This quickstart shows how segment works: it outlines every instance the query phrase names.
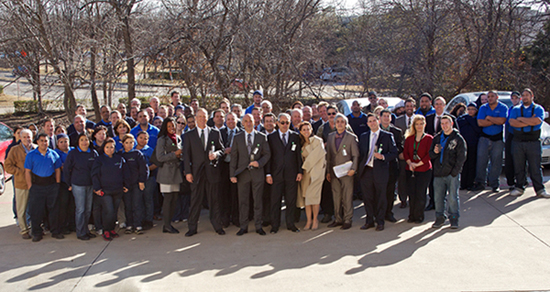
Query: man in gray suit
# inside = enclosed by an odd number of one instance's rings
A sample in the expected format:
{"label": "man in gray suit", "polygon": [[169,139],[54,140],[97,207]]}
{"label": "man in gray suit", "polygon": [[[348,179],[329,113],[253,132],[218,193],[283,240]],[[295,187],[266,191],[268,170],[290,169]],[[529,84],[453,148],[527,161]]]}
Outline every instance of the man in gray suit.
{"label": "man in gray suit", "polygon": [[[398,117],[395,122],[395,126],[400,129],[404,136],[411,124],[414,117],[414,113],[416,108],[416,103],[414,99],[408,98],[405,102],[405,114]],[[398,187],[398,191],[400,202],[400,208],[407,208],[407,197],[406,174],[406,163],[404,157],[401,152],[398,157],[399,159],[399,170]],[[403,144],[405,140],[403,136],[402,138]],[[403,145],[397,147],[405,147]],[[397,137],[395,140],[397,141]]]}
{"label": "man in gray suit", "polygon": [[248,232],[250,197],[250,193],[252,193],[254,204],[254,217],[256,232],[261,235],[266,234],[262,227],[262,198],[265,179],[264,167],[269,160],[271,155],[266,135],[258,131],[254,130],[254,120],[252,114],[246,114],[242,121],[244,129],[234,137],[233,144],[231,151],[230,172],[231,183],[237,183],[238,189],[239,213],[240,229],[236,235],[240,236]]}
{"label": "man in gray suit", "polygon": [[[331,184],[333,197],[335,217],[335,221],[328,225],[328,227],[335,227],[339,226],[345,230],[350,228],[353,214],[353,184],[355,171],[357,167],[360,154],[359,152],[357,136],[347,131],[346,128],[348,121],[346,117],[342,114],[338,113],[335,118],[335,122],[336,132],[329,133],[327,141],[327,179]],[[353,163],[346,176],[336,177],[333,167],[341,165],[350,161]]]}

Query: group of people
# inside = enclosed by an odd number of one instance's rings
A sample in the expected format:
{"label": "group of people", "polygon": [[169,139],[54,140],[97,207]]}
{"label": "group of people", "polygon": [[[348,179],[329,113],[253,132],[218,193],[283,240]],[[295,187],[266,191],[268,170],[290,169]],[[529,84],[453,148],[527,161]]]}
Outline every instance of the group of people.
{"label": "group of people", "polygon": [[[188,105],[182,104],[178,92],[172,92],[170,105],[161,105],[157,97],[150,98],[150,107],[142,109],[139,99],[131,100],[131,111],[127,115],[125,104],[119,104],[116,111],[105,105],[101,107],[101,120],[97,123],[87,120],[85,107],[77,106],[73,125],[55,128],[55,120],[45,120],[43,130],[15,127],[15,137],[7,152],[6,171],[14,175],[14,209],[22,238],[40,242],[47,228],[54,238],[60,239],[74,231],[79,239],[88,240],[99,235],[108,241],[119,236],[116,230],[117,225],[128,234],[140,234],[153,227],[153,220],[163,220],[163,233],[180,233],[171,223],[186,220],[188,227],[185,237],[198,234],[198,220],[203,209],[208,209],[210,221],[215,232],[221,236],[232,223],[239,228],[237,235],[248,234],[249,221],[254,221],[256,234],[267,235],[263,228],[271,226],[270,233],[277,233],[281,226],[281,211],[284,198],[285,226],[292,232],[318,229],[320,222],[346,230],[352,227],[354,197],[363,199],[367,219],[360,229],[384,230],[385,222],[397,222],[392,211],[396,197],[400,200],[399,208],[409,208],[408,223],[423,223],[426,210],[435,209],[434,229],[443,226],[448,218],[451,228],[459,228],[459,188],[480,191],[487,185],[498,192],[504,141],[506,135],[507,162],[512,161],[514,171],[511,176],[512,195],[522,195],[526,186],[526,161],[537,196],[549,198],[542,183],[540,130],[545,109],[534,103],[533,91],[526,89],[521,94],[513,93],[515,106],[509,109],[498,100],[498,93],[491,91],[479,97],[479,104],[457,105],[450,113],[445,113],[446,99],[425,93],[420,96],[418,110],[414,98],[403,100],[391,112],[384,99],[379,99],[374,91],[369,94],[370,105],[364,108],[355,100],[348,116],[339,113],[336,107],[326,102],[305,106],[297,100],[287,111],[274,115],[271,104],[258,89],[254,92],[252,105],[245,109],[224,99],[210,115],[195,99]],[[298,228],[303,208],[306,215],[305,226]]]}

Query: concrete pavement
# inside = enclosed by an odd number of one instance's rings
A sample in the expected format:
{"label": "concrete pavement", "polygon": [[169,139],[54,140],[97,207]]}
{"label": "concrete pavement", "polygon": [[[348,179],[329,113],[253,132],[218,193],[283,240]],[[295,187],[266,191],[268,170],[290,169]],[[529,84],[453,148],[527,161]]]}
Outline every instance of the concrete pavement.
{"label": "concrete pavement", "polygon": [[421,225],[406,223],[407,210],[394,207],[398,223],[387,223],[383,232],[358,230],[364,222],[364,209],[359,201],[355,201],[354,224],[350,230],[331,229],[322,223],[317,231],[305,231],[295,234],[285,229],[274,235],[260,236],[255,233],[252,224],[248,233],[241,237],[236,236],[237,227],[228,227],[225,236],[215,234],[209,222],[206,210],[202,214],[198,234],[190,238],[184,237],[186,223],[174,224],[182,233],[175,235],[162,233],[160,225],[142,235],[124,235],[108,243],[99,238],[84,242],[77,240],[74,233],[61,240],[52,239],[48,234],[39,244],[21,239],[11,213],[12,185],[8,182],[8,192],[0,197],[0,291],[54,290],[63,291],[205,291],[325,291],[457,291],[511,291],[550,290],[550,199],[535,198],[532,188],[519,198],[508,196],[508,190],[495,194],[488,191],[478,193],[460,192],[461,210],[460,229],[452,230],[447,226],[440,229],[432,229],[434,211],[426,212],[426,222]]}

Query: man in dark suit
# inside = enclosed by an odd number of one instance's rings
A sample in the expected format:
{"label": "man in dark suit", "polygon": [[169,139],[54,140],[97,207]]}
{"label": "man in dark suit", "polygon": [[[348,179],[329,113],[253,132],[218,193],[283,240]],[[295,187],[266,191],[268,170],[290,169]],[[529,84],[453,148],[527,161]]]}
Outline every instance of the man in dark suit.
{"label": "man in dark suit", "polygon": [[208,201],[210,216],[210,220],[216,232],[221,235],[226,234],[221,224],[220,210],[219,185],[221,181],[221,167],[218,166],[220,158],[223,158],[224,148],[219,130],[206,126],[208,112],[201,107],[196,114],[196,127],[184,134],[184,170],[186,175],[186,179],[191,185],[191,198],[190,213],[188,221],[188,232],[184,235],[189,237],[197,234],[197,227],[204,198],[205,195]]}
{"label": "man in dark suit", "polygon": [[268,135],[268,141],[271,153],[271,158],[269,162],[266,166],[266,180],[269,185],[272,185],[271,200],[271,233],[277,233],[280,225],[281,218],[281,204],[283,195],[285,199],[286,211],[285,217],[287,228],[293,232],[299,232],[294,223],[295,216],[298,185],[302,178],[302,164],[300,138],[298,133],[289,130],[290,120],[290,116],[285,113],[280,113],[278,119],[278,130]]}
{"label": "man in dark suit", "polygon": [[221,195],[221,219],[224,227],[228,227],[231,221],[235,226],[240,227],[239,220],[239,210],[237,185],[230,182],[229,167],[231,159],[231,151],[234,137],[242,131],[237,125],[238,119],[234,113],[230,112],[226,114],[226,126],[221,129],[220,131],[225,149],[225,156],[222,163],[220,162],[222,177],[222,182],[220,191]]}
{"label": "man in dark suit", "polygon": [[248,232],[250,196],[251,192],[254,199],[254,217],[256,232],[261,235],[266,234],[262,227],[262,196],[265,179],[264,167],[268,162],[270,158],[270,150],[266,135],[254,130],[254,122],[251,114],[246,114],[242,122],[245,129],[234,137],[231,153],[230,172],[231,182],[238,185],[240,229],[236,235],[240,236]]}
{"label": "man in dark suit", "polygon": [[[385,216],[385,220],[393,223],[397,221],[394,216],[392,210],[394,202],[395,196],[395,186],[397,179],[399,175],[399,169],[398,158],[389,161],[389,178],[386,191],[387,206]],[[398,154],[401,154],[403,151],[403,135],[401,129],[398,128],[391,124],[392,112],[386,109],[385,109],[380,112],[380,128],[385,131],[393,134],[393,137],[396,144]]]}
{"label": "man in dark suit", "polygon": [[[435,107],[435,113],[433,113],[426,115],[426,123],[425,132],[435,137],[441,130],[441,118],[443,115],[447,115],[451,117],[455,128],[458,129],[457,127],[456,118],[453,116],[444,112],[446,102],[444,98],[439,96],[434,99],[433,104],[434,109]],[[428,204],[426,208],[426,211],[435,209],[434,198],[433,175],[429,187],[429,195],[430,199]]]}
{"label": "man in dark suit", "polygon": [[360,163],[358,167],[358,175],[361,179],[361,185],[363,193],[363,198],[366,211],[366,224],[361,227],[362,231],[375,226],[375,220],[377,224],[376,230],[380,231],[384,229],[384,223],[387,205],[386,194],[386,190],[389,178],[389,162],[394,160],[398,154],[395,142],[392,133],[380,130],[378,117],[370,112],[367,122],[370,130],[362,134],[359,144],[360,156]]}

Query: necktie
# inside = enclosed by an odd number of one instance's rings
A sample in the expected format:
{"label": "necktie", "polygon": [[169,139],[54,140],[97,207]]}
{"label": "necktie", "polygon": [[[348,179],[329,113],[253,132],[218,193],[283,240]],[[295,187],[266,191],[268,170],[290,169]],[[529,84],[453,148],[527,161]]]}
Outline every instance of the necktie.
{"label": "necktie", "polygon": [[202,129],[201,132],[201,141],[203,148],[204,150],[206,146],[205,147],[205,142],[204,129]]}
{"label": "necktie", "polygon": [[233,137],[233,130],[230,130],[230,131],[227,143],[228,146],[231,146]]}
{"label": "necktie", "polygon": [[283,133],[283,141],[285,146],[287,146],[287,133]]}
{"label": "necktie", "polygon": [[248,154],[252,153],[251,152],[252,142],[252,136],[250,132],[247,137],[247,142]]}
{"label": "necktie", "polygon": [[377,135],[378,134],[374,133],[372,138],[369,152],[369,156],[367,161],[367,165],[370,165],[373,157],[375,145],[377,137]]}
{"label": "necktie", "polygon": [[408,117],[406,117],[407,121],[407,128],[409,128],[410,127],[411,117],[406,116]]}
{"label": "necktie", "polygon": [[439,132],[441,129],[440,124],[441,126],[440,122],[441,118],[440,117],[436,117],[435,133],[439,133]]}

